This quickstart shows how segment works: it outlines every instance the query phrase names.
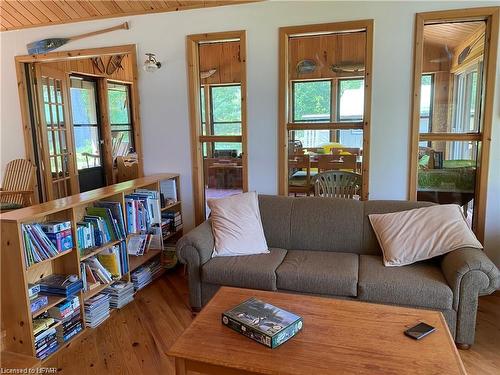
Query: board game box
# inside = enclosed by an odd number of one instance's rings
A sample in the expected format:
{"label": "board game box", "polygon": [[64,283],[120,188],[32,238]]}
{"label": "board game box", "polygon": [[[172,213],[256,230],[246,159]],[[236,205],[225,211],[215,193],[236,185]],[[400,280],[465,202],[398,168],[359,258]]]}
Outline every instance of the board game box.
{"label": "board game box", "polygon": [[282,344],[298,333],[302,329],[303,321],[301,317],[255,298],[250,298],[234,308],[228,311],[222,313],[222,323],[236,331],[270,348],[275,348]]}

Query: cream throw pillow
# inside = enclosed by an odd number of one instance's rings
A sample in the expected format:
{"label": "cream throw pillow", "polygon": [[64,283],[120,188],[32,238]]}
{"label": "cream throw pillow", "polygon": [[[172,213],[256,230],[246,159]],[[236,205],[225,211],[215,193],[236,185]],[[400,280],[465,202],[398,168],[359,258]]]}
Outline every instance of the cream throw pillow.
{"label": "cream throw pillow", "polygon": [[212,230],[214,235],[215,243],[214,251],[212,256],[233,256],[269,253],[267,243],[265,238],[259,210],[257,192],[248,192],[224,198],[207,200],[208,205],[211,211]]}
{"label": "cream throw pillow", "polygon": [[438,205],[393,213],[369,215],[369,219],[382,249],[384,266],[401,266],[428,259],[453,251],[462,247],[469,247],[482,249],[482,245],[468,226],[459,206],[452,204]]}

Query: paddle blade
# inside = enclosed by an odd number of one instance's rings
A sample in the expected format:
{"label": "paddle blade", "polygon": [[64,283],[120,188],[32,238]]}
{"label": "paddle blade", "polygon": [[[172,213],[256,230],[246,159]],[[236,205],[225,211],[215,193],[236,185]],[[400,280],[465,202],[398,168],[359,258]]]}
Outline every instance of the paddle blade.
{"label": "paddle blade", "polygon": [[66,38],[50,38],[30,43],[27,45],[28,53],[30,55],[47,53],[64,45],[70,40]]}

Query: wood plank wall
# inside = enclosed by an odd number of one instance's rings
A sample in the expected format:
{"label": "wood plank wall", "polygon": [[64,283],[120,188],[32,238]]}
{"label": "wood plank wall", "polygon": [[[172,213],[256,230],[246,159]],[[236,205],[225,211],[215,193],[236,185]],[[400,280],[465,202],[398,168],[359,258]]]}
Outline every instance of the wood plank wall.
{"label": "wood plank wall", "polygon": [[210,77],[201,80],[201,84],[216,84],[239,83],[241,82],[241,69],[240,46],[240,41],[235,41],[233,42],[209,43],[200,45],[199,50],[199,56],[200,72],[208,71],[212,69],[216,69],[216,72]]}
{"label": "wood plank wall", "polygon": [[[121,63],[123,69],[117,69],[114,73],[110,75],[100,72],[92,62],[90,58],[80,59],[75,59],[57,62],[42,63],[44,66],[48,66],[65,72],[82,74],[97,77],[107,78],[113,80],[125,82],[133,82],[133,65],[132,58],[127,53]],[[105,70],[111,57],[111,56],[101,56]]]}
{"label": "wood plank wall", "polygon": [[[363,64],[365,60],[365,54],[366,34],[363,32],[356,32],[347,34],[337,34],[309,37],[297,37],[290,39],[289,48],[289,69],[290,79],[311,79],[359,76],[359,74],[347,73],[337,73],[331,70],[331,66],[341,64]],[[313,73],[297,73],[297,64],[304,59],[316,61],[317,67]]]}

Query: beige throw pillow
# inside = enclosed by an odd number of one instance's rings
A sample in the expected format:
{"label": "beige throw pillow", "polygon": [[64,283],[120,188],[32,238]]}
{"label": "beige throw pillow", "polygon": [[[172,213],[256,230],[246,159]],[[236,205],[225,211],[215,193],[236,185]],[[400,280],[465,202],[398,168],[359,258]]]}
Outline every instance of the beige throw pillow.
{"label": "beige throw pillow", "polygon": [[482,245],[468,226],[462,213],[461,208],[457,205],[450,204],[446,205],[439,205],[386,214],[372,214],[368,216],[382,250],[384,266],[401,266],[428,259],[444,254],[463,247],[469,247],[482,249]]}
{"label": "beige throw pillow", "polygon": [[212,230],[214,235],[215,245],[213,256],[233,256],[269,253],[267,243],[265,238],[259,210],[257,192],[248,192],[224,198],[207,200],[208,205],[211,211]]}

